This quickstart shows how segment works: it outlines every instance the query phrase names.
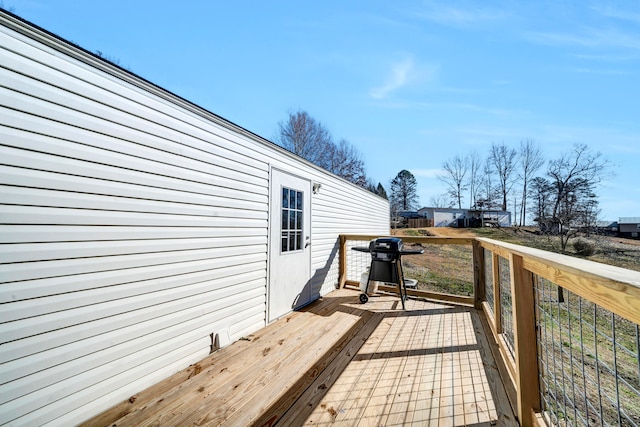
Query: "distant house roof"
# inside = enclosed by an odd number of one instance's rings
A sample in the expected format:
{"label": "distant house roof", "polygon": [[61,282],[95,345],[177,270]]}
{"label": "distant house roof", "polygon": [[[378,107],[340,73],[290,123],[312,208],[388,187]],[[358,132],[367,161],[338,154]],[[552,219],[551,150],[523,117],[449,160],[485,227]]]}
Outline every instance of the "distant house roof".
{"label": "distant house roof", "polygon": [[418,212],[414,211],[398,211],[397,216],[405,218],[420,218],[422,217]]}
{"label": "distant house roof", "polygon": [[621,224],[636,224],[640,223],[640,217],[620,217],[618,223]]}
{"label": "distant house roof", "polygon": [[510,211],[504,211],[500,209],[472,209],[466,208],[442,207],[424,207],[419,209],[419,211],[431,210],[443,212],[476,212],[481,213],[479,212],[494,213],[510,213]]}
{"label": "distant house roof", "polygon": [[618,226],[618,222],[616,221],[596,221],[596,226],[598,227],[607,228],[616,227]]}

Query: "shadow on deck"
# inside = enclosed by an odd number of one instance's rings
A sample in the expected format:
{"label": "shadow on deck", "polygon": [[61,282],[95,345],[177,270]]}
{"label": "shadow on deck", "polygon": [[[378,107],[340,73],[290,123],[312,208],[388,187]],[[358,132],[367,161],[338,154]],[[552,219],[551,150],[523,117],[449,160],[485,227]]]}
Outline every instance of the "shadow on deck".
{"label": "shadow on deck", "polygon": [[473,308],[409,299],[406,311],[402,311],[397,296],[374,295],[365,306],[358,303],[358,292],[341,288],[306,308],[291,314],[244,338],[88,421],[86,425],[142,426],[147,425],[230,425],[282,426],[301,425],[433,425],[444,426],[517,425],[492,356],[480,318]]}

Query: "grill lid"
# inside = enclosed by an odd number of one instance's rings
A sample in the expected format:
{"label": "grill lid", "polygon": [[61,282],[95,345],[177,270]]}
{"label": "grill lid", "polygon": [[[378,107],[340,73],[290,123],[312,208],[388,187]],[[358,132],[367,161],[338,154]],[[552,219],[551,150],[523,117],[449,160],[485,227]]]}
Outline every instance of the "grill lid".
{"label": "grill lid", "polygon": [[375,252],[380,253],[401,253],[403,244],[401,239],[396,237],[392,237],[390,238],[380,238],[374,239],[370,242],[369,249],[372,254]]}

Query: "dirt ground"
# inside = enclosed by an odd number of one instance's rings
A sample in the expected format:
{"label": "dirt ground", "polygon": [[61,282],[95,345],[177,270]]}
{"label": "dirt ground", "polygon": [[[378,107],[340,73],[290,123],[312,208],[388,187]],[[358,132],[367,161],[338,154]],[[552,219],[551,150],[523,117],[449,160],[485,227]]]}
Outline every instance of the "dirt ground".
{"label": "dirt ground", "polygon": [[402,236],[415,236],[416,232],[420,234],[424,234],[425,236],[448,237],[475,237],[478,235],[469,229],[460,228],[444,227],[425,227],[427,228],[411,229],[401,229],[393,230],[396,232],[395,235]]}

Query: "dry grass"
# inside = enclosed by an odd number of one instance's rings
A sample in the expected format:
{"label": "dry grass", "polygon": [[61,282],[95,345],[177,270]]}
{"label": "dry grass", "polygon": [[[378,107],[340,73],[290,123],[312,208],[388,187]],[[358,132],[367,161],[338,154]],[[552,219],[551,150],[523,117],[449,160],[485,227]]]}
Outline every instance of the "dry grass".
{"label": "dry grass", "polygon": [[406,277],[418,280],[418,289],[450,294],[468,296],[473,295],[473,267],[472,252],[470,247],[455,245],[415,245],[424,250],[424,254],[403,257],[403,267]]}
{"label": "dry grass", "polygon": [[[473,296],[473,258],[471,246],[451,245],[435,245],[425,244],[423,245],[406,245],[407,248],[422,248],[425,254],[419,255],[404,256],[402,260],[405,277],[418,280],[418,289],[435,292],[465,296]],[[463,229],[437,228],[431,227],[420,229],[405,229],[395,230],[398,237],[407,236],[474,237],[473,233]]]}
{"label": "dry grass", "polygon": [[601,419],[605,421],[605,425],[617,425],[618,407],[625,416],[634,421],[630,423],[623,418],[620,425],[637,425],[640,420],[640,393],[639,364],[640,352],[636,325],[566,291],[565,302],[561,303],[556,299],[557,285],[543,280],[538,288],[538,304],[540,357],[545,361],[540,364],[548,367],[543,376],[547,382],[546,392],[549,409],[553,410],[559,425],[573,425],[582,417],[591,425]]}
{"label": "dry grass", "polygon": [[[597,235],[580,235],[580,237],[594,244],[597,249],[593,255],[585,258],[590,260],[633,270],[640,271],[640,240],[627,239],[616,237]],[[537,234],[534,227],[507,227],[496,229],[492,228],[476,229],[470,229],[479,237],[485,237],[525,246],[537,248],[554,252],[560,252],[560,243],[557,237]],[[568,245],[566,255],[578,256],[572,246],[571,240]]]}
{"label": "dry grass", "polygon": [[[400,237],[404,235],[413,236],[464,237],[484,237],[529,247],[555,252],[560,252],[560,243],[557,237],[537,234],[535,227],[472,228],[463,229],[444,227],[432,227],[421,229],[406,229],[394,230],[396,235]],[[598,235],[580,235],[580,237],[594,244],[597,249],[593,255],[585,258],[590,260],[633,270],[640,271],[640,240]],[[566,254],[579,257],[572,248],[571,240],[568,245]]]}
{"label": "dry grass", "polygon": [[[406,276],[418,280],[418,289],[460,295],[472,295],[473,287],[472,253],[470,247],[455,245],[421,245],[425,253],[419,256],[409,256],[402,258]],[[520,227],[463,229],[444,227],[429,227],[431,228],[393,230],[393,234],[399,237],[406,236],[469,237],[484,237],[554,252],[560,252],[557,238],[537,234],[533,227]],[[585,258],[590,260],[633,270],[640,271],[640,240],[625,239],[616,237],[591,235],[581,237],[593,243],[597,249],[593,255]],[[570,243],[568,255],[579,256],[574,253]]]}

